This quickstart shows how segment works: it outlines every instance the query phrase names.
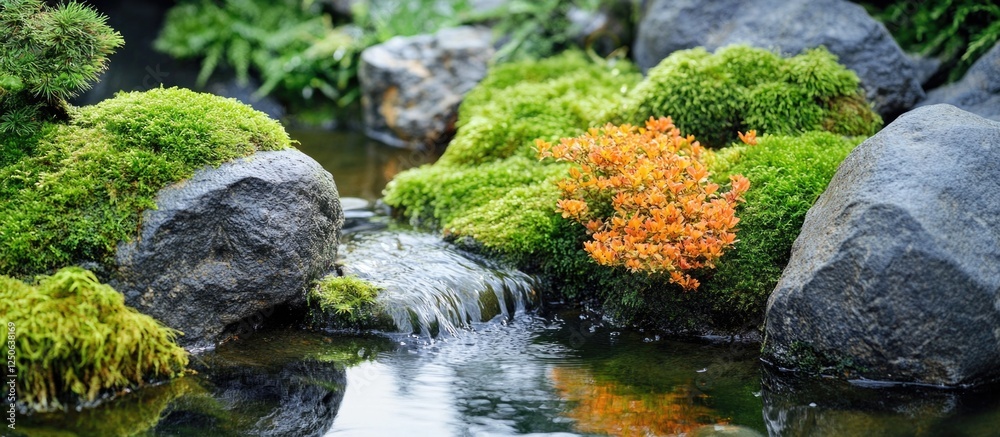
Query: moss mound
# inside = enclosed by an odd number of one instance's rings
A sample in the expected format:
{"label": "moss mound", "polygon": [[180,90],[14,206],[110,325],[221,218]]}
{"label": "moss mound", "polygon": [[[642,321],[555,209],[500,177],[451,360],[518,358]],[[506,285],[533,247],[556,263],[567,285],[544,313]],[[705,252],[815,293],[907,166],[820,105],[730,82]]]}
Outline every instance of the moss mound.
{"label": "moss mound", "polygon": [[101,284],[91,272],[78,268],[63,268],[51,276],[40,276],[36,284],[28,284],[6,276],[0,276],[0,312],[7,327],[13,324],[18,378],[18,403],[29,409],[41,411],[66,408],[76,395],[82,401],[93,401],[104,392],[112,392],[141,385],[150,379],[171,378],[180,375],[187,363],[187,353],[173,342],[179,333],[124,305],[124,297],[109,286]]}
{"label": "moss mound", "polygon": [[61,266],[86,261],[111,265],[117,244],[136,235],[143,209],[155,208],[154,196],[160,189],[191,176],[198,169],[265,150],[277,150],[290,147],[290,140],[280,123],[238,101],[176,88],[119,94],[99,104],[73,110],[69,125],[49,125],[29,143],[14,141],[0,141],[0,157],[8,157],[0,168],[0,274],[21,277],[50,272]]}
{"label": "moss mound", "polygon": [[838,64],[836,56],[820,47],[786,59],[768,50],[737,45],[722,48],[711,54],[701,48],[677,51],[649,70],[646,79],[634,88],[622,117],[625,122],[640,123],[652,116],[671,116],[683,133],[693,135],[704,144],[719,148],[737,140],[737,131],[756,129],[758,133],[797,134],[809,131],[825,130],[844,135],[872,135],[881,127],[882,121],[865,100],[855,73]]}
{"label": "moss mound", "polygon": [[[857,78],[824,50],[815,50],[787,60],[768,51],[732,46],[713,55],[699,49],[675,53],[638,85],[629,67],[590,64],[585,58],[573,54],[538,62],[518,62],[495,68],[461,105],[458,134],[438,163],[402,173],[386,187],[385,201],[415,224],[438,226],[454,241],[470,248],[502,256],[525,270],[543,275],[564,298],[597,302],[620,321],[682,331],[744,331],[759,328],[766,299],[782,271],[805,214],[831,178],[840,162],[860,141],[840,135],[873,133],[882,123],[859,93]],[[583,226],[567,221],[554,211],[560,193],[554,182],[567,177],[568,164],[537,161],[534,138],[552,141],[581,134],[585,128],[627,118],[645,119],[652,115],[669,115],[713,139],[705,142],[725,146],[737,138],[736,131],[752,128],[773,133],[760,136],[760,145],[722,148],[709,159],[715,181],[726,186],[730,174],[744,174],[752,183],[745,202],[737,212],[740,243],[717,263],[718,269],[694,272],[703,285],[697,291],[684,293],[661,276],[628,273],[625,269],[599,267],[582,248],[588,237]]]}
{"label": "moss mound", "polygon": [[353,276],[343,276],[329,275],[317,281],[308,295],[308,302],[314,309],[314,321],[342,328],[393,328],[393,321],[383,314],[377,298],[382,289],[367,281]]}
{"label": "moss mound", "polygon": [[556,142],[559,138],[577,135],[593,125],[602,124],[622,106],[626,92],[642,77],[631,64],[621,63],[615,66],[594,63],[578,51],[569,51],[559,56],[539,61],[529,61],[505,64],[492,69],[484,80],[467,95],[460,108],[457,126],[458,132],[439,162],[446,165],[474,165],[514,156],[536,159],[534,144],[536,137]]}

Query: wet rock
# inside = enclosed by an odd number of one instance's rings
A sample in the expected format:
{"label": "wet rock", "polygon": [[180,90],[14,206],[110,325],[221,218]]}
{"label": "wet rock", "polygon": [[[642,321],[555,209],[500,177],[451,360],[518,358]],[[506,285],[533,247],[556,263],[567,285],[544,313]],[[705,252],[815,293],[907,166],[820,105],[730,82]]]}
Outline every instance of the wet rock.
{"label": "wet rock", "polygon": [[415,148],[432,147],[446,143],[454,133],[457,109],[465,94],[485,76],[488,63],[494,53],[491,30],[479,27],[460,27],[442,30],[435,34],[393,38],[384,43],[370,47],[362,53],[359,76],[366,133],[371,137],[394,146]]}
{"label": "wet rock", "polygon": [[822,45],[838,56],[840,62],[857,73],[870,101],[874,102],[876,111],[889,119],[912,107],[924,97],[918,73],[911,61],[896,43],[883,25],[869,16],[861,6],[844,0],[796,1],[774,0],[723,0],[707,2],[694,0],[651,0],[647,5],[637,33],[634,51],[637,64],[644,70],[654,66],[674,51],[702,46],[711,51],[730,44],[742,43],[795,55],[804,50]]}
{"label": "wet rock", "polygon": [[850,368],[870,379],[949,385],[977,384],[1000,378],[1000,275],[1000,144],[1000,124],[948,105],[932,105],[908,112],[859,146],[844,161],[828,187],[808,213],[787,266],[767,305],[765,356],[784,365],[800,367],[810,364]]}
{"label": "wet rock", "polygon": [[269,317],[276,306],[304,303],[304,290],[313,279],[329,271],[334,259],[343,221],[337,190],[331,175],[312,159],[296,150],[260,153],[213,168],[200,170],[191,178],[162,190],[155,199],[159,209],[144,212],[139,238],[119,246],[117,256],[118,271],[112,285],[124,294],[129,305],[186,334],[178,341],[189,349],[211,346],[221,340],[226,327],[250,319]]}
{"label": "wet rock", "polygon": [[926,105],[946,103],[990,119],[1000,121],[1000,42],[979,59],[967,72],[960,81],[935,89],[928,93],[927,98],[921,105]]}

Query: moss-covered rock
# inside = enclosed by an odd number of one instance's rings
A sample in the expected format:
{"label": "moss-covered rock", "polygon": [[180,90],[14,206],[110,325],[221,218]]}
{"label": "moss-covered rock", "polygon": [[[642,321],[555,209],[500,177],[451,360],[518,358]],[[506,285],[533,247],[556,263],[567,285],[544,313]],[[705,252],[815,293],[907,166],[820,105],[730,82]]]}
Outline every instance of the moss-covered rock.
{"label": "moss-covered rock", "polygon": [[309,303],[313,309],[313,318],[315,322],[341,328],[349,328],[374,329],[379,328],[390,329],[394,328],[392,319],[383,312],[377,298],[382,289],[374,284],[354,276],[345,276],[329,275],[317,281],[308,294]]}
{"label": "moss-covered rock", "polygon": [[191,176],[199,168],[250,155],[258,151],[286,149],[291,145],[288,136],[279,123],[237,101],[176,88],[120,94],[99,104],[72,110],[70,124],[48,125],[31,141],[3,141],[0,165],[0,274],[22,277],[48,272],[65,265],[89,261],[111,266],[117,245],[136,236],[142,211],[155,207],[154,197],[161,188]]}
{"label": "moss-covered rock", "polygon": [[5,276],[0,276],[0,311],[5,328],[13,338],[18,379],[17,402],[21,409],[43,411],[66,408],[78,402],[91,402],[105,394],[112,394],[156,380],[180,376],[188,361],[186,352],[175,344],[174,340],[178,333],[125,305],[123,296],[107,285],[101,284],[91,272],[73,267],[61,269],[52,276],[40,276],[36,282],[27,283]]}
{"label": "moss-covered rock", "polygon": [[[629,67],[619,66],[618,72],[573,54],[540,62],[512,63],[494,69],[461,105],[458,135],[438,163],[400,174],[387,188],[385,200],[414,222],[439,226],[454,241],[474,249],[501,255],[522,268],[545,276],[556,292],[571,299],[596,301],[620,321],[683,331],[743,332],[759,328],[766,299],[777,280],[806,211],[823,190],[840,161],[859,141],[840,134],[869,134],[882,123],[859,93],[857,78],[821,49],[786,59],[767,51],[737,46],[712,55],[702,50],[686,50],[667,60],[636,86]],[[652,115],[669,115],[695,129],[711,138],[707,143],[725,147],[737,138],[736,131],[751,128],[785,134],[761,136],[759,145],[724,148],[708,158],[717,183],[726,184],[730,174],[744,174],[752,184],[738,215],[741,219],[736,247],[718,262],[718,269],[694,272],[703,285],[697,291],[685,293],[661,277],[598,266],[582,248],[587,235],[583,227],[562,218],[554,210],[560,194],[554,182],[567,177],[568,164],[537,161],[534,138],[552,141],[580,134],[586,128],[617,119],[644,119]]]}
{"label": "moss-covered rock", "polygon": [[761,133],[792,135],[815,130],[825,130],[844,135],[872,135],[881,127],[882,121],[866,101],[855,73],[838,64],[836,57],[823,48],[813,49],[787,59],[767,50],[737,45],[719,49],[713,54],[701,48],[677,51],[649,70],[646,78],[634,88],[622,116],[623,122],[640,123],[650,117],[670,116],[685,134],[693,135],[704,144],[720,148],[737,140],[737,132],[754,129]]}

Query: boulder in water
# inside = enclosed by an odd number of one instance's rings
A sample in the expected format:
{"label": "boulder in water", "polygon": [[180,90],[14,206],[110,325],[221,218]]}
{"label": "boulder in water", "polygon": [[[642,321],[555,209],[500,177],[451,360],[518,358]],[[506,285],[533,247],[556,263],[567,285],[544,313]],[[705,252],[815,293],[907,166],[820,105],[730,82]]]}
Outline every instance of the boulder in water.
{"label": "boulder in water", "polygon": [[855,368],[865,378],[954,386],[984,383],[1000,378],[1000,279],[1000,164],[1000,124],[948,105],[933,105],[910,111],[856,148],[843,162],[828,187],[808,213],[787,266],[767,305],[765,357],[787,366],[801,367],[809,364]]}

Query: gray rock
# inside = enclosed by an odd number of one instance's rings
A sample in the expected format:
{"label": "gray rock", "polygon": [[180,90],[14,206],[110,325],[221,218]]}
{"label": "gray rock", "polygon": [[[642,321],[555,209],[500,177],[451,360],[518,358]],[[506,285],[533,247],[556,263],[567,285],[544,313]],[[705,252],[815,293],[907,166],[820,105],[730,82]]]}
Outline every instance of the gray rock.
{"label": "gray rock", "polygon": [[883,25],[869,16],[861,6],[844,0],[715,0],[710,2],[694,0],[651,0],[639,24],[634,50],[636,62],[644,70],[651,68],[674,51],[702,46],[711,51],[723,46],[739,43],[775,50],[787,54],[798,54],[804,50],[822,45],[838,56],[840,63],[857,72],[870,101],[874,102],[876,110],[885,117],[891,118],[911,108],[925,96],[917,72],[911,61],[896,43]]}
{"label": "gray rock", "polygon": [[947,103],[989,119],[1000,121],[1000,42],[975,62],[960,81],[935,89],[928,93],[927,98],[920,106]]}
{"label": "gray rock", "polygon": [[258,322],[269,316],[277,305],[303,303],[305,289],[312,280],[329,270],[336,256],[337,245],[344,219],[333,177],[313,160],[296,149],[261,153],[200,171],[191,178],[161,190],[156,199],[158,209],[144,212],[139,238],[119,246],[117,254],[118,271],[112,285],[124,294],[129,305],[184,333],[179,342],[188,349],[210,347],[220,341],[227,327],[242,329],[248,319]]}
{"label": "gray rock", "polygon": [[362,53],[359,76],[366,133],[373,138],[398,147],[422,148],[444,144],[453,135],[458,106],[466,93],[485,77],[489,62],[494,53],[491,30],[479,27],[461,27],[442,30],[435,34],[393,38],[384,43],[370,47]]}
{"label": "gray rock", "polygon": [[1000,378],[1000,278],[1000,158],[1000,124],[945,104],[919,108],[902,116],[854,150],[841,165],[826,191],[808,212],[786,268],[767,305],[765,357],[795,367],[814,356],[823,365],[844,365],[859,370],[861,375],[872,379],[947,385],[977,384]]}

